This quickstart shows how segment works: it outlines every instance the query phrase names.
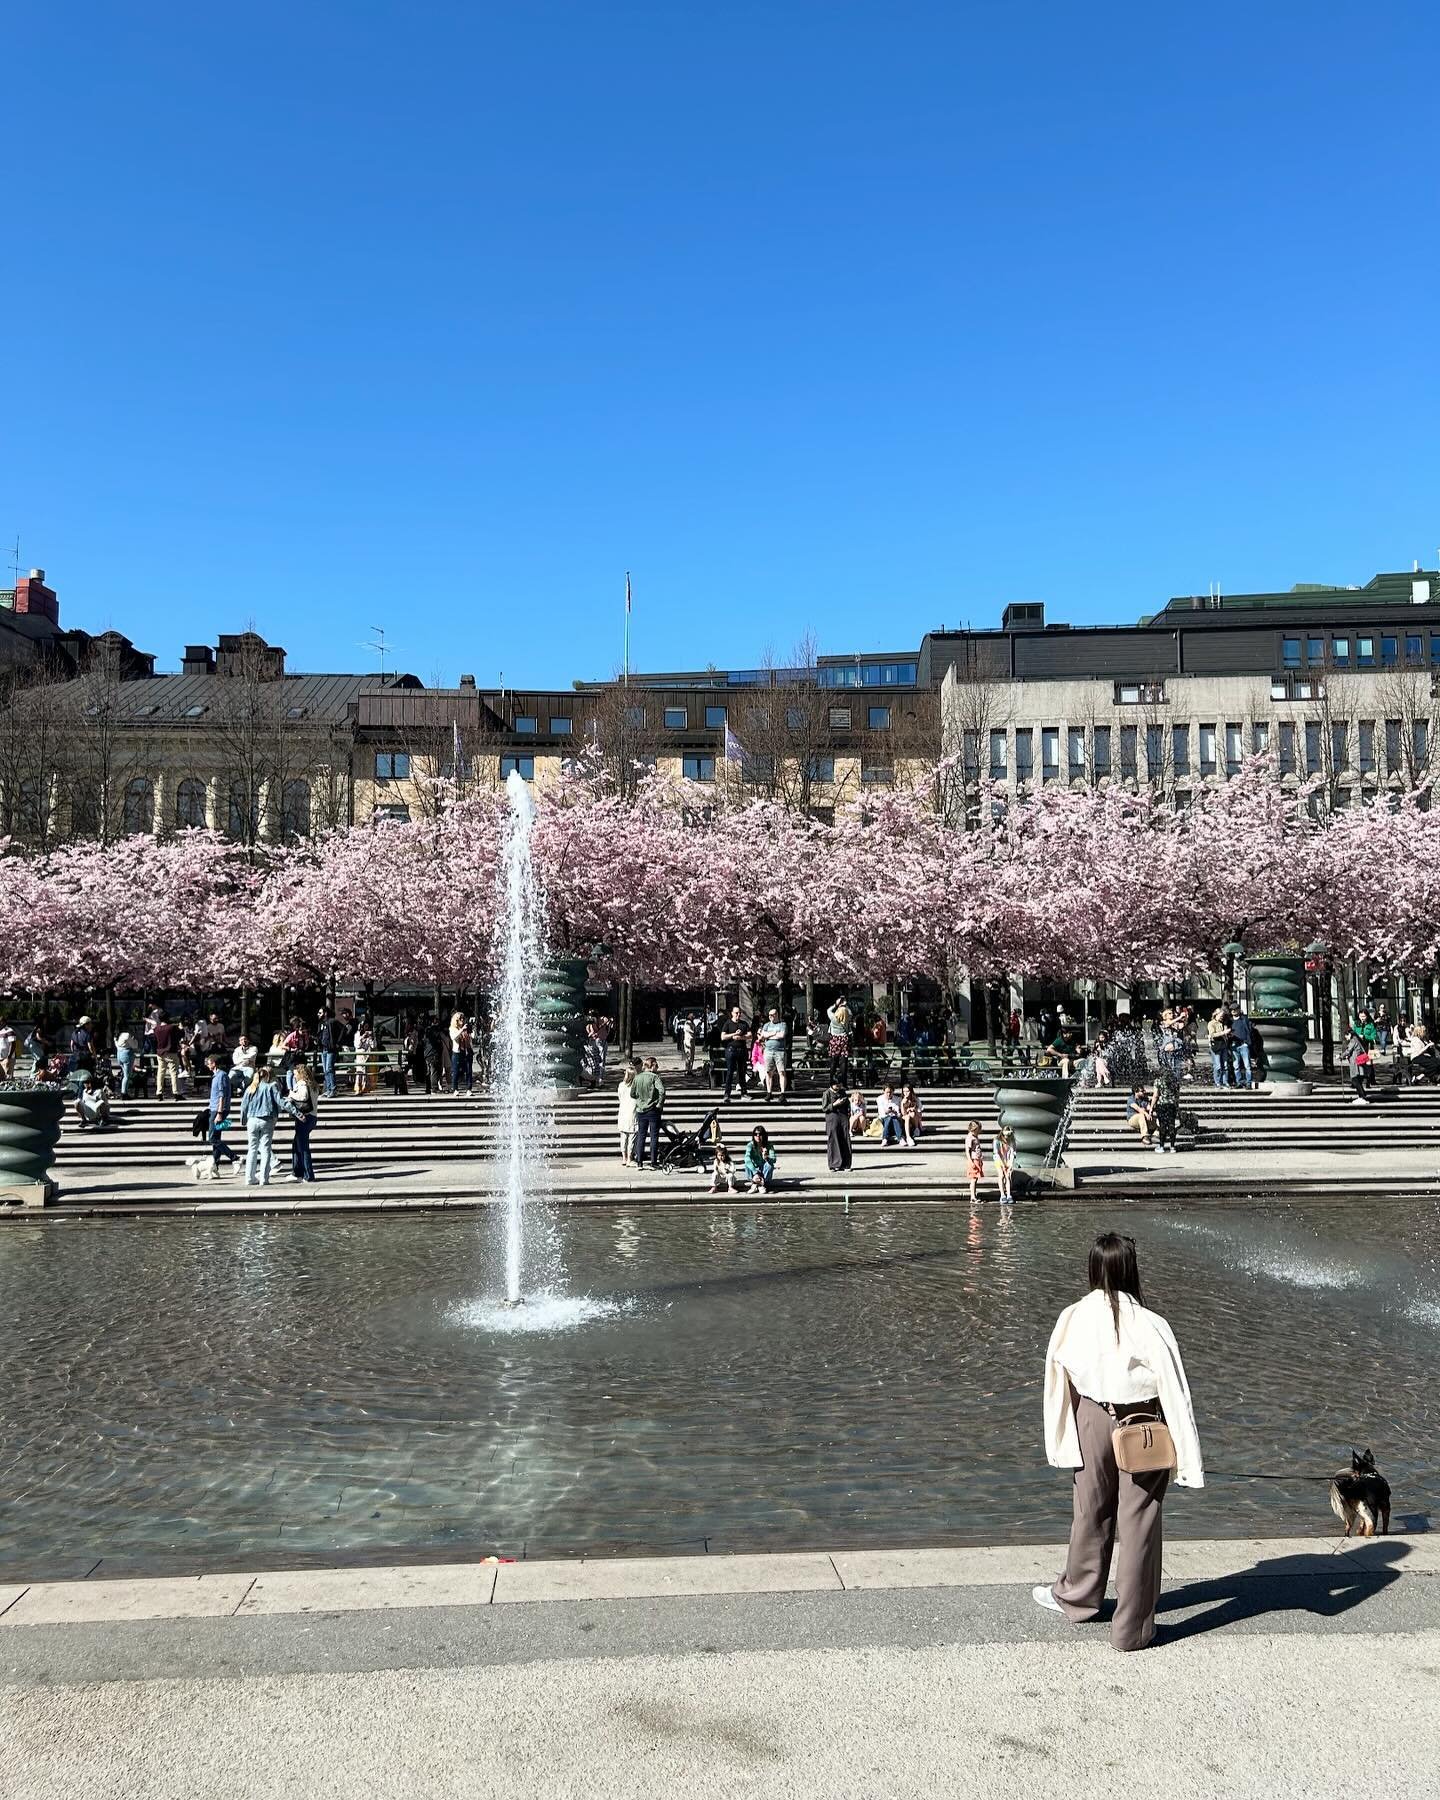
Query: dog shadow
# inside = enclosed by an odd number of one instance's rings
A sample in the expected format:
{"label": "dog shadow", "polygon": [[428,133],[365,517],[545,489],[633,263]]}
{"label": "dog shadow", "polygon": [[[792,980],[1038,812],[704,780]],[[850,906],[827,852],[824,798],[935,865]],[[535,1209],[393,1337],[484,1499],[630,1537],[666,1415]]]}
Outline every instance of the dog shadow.
{"label": "dog shadow", "polygon": [[[1374,1539],[1367,1542],[1363,1559],[1352,1552],[1304,1554],[1271,1558],[1224,1576],[1185,1584],[1162,1592],[1157,1607],[1157,1624],[1163,1623],[1166,1644],[1275,1613],[1302,1612],[1323,1618],[1338,1617],[1370,1599],[1400,1578],[1399,1564],[1409,1553],[1409,1546],[1396,1540]],[[1165,1615],[1198,1607],[1205,1609],[1189,1617],[1166,1621]]]}

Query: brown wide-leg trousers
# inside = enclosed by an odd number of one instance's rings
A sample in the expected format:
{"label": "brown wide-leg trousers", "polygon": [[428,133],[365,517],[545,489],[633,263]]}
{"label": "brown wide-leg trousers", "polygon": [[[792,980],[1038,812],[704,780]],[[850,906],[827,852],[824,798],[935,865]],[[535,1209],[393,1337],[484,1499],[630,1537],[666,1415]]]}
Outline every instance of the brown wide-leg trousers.
{"label": "brown wide-leg trousers", "polygon": [[1074,1476],[1073,1519],[1065,1570],[1052,1589],[1066,1616],[1077,1623],[1094,1619],[1103,1601],[1118,1529],[1117,1602],[1111,1628],[1111,1645],[1122,1652],[1144,1648],[1153,1640],[1162,1569],[1162,1504],[1170,1474],[1128,1475],[1117,1469],[1110,1437],[1116,1422],[1103,1407],[1085,1397],[1075,1396],[1076,1417],[1083,1465]]}

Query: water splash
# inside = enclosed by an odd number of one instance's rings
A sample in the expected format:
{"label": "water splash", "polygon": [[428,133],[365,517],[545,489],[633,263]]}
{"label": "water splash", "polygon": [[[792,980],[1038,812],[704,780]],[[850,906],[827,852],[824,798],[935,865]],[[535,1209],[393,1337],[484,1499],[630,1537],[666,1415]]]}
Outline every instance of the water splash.
{"label": "water splash", "polygon": [[535,813],[528,784],[514,771],[507,777],[506,788],[512,818],[504,852],[505,904],[500,926],[501,977],[498,998],[497,1077],[501,1100],[500,1116],[505,1137],[506,1198],[505,1215],[505,1297],[511,1308],[522,1302],[526,1259],[527,1206],[543,1172],[548,1121],[541,1118],[537,1089],[538,1065],[533,1006],[536,977],[540,966],[540,895],[533,868],[531,844]]}
{"label": "water splash", "polygon": [[567,1330],[584,1323],[632,1314],[637,1310],[634,1298],[608,1299],[543,1291],[529,1295],[523,1305],[500,1305],[487,1299],[466,1302],[452,1308],[448,1316],[452,1323],[466,1327],[483,1329],[498,1335],[534,1334]]}

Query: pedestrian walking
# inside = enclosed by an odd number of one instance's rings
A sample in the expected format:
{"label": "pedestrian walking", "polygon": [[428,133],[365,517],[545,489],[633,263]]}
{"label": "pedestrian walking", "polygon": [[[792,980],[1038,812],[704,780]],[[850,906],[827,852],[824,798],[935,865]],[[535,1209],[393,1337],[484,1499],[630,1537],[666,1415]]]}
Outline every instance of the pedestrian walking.
{"label": "pedestrian walking", "polygon": [[170,1086],[171,1098],[178,1099],[180,1065],[177,1027],[162,1012],[156,1016],[152,1026],[152,1033],[157,1061],[156,1090],[157,1098],[164,1099],[166,1083]]}
{"label": "pedestrian walking", "polygon": [[980,1121],[972,1119],[968,1122],[964,1147],[969,1194],[969,1200],[972,1206],[976,1204],[978,1197],[978,1186],[984,1175],[984,1167]]}
{"label": "pedestrian walking", "polygon": [[422,1039],[425,1068],[425,1085],[427,1095],[436,1095],[442,1091],[445,1048],[445,1038],[439,1020],[432,1014],[427,1014],[422,1029]]}
{"label": "pedestrian walking", "polygon": [[833,1078],[825,1093],[823,1105],[827,1143],[827,1163],[830,1171],[841,1172],[851,1170],[853,1158],[850,1123],[850,1098],[844,1085]]}
{"label": "pedestrian walking", "polygon": [[473,1078],[471,1074],[470,1054],[472,1040],[465,1014],[456,1010],[452,1015],[449,1026],[450,1062],[450,1085],[452,1096],[458,1096],[464,1083],[465,1091],[473,1094]]}
{"label": "pedestrian walking", "polygon": [[[1167,1320],[1144,1306],[1134,1239],[1107,1232],[1096,1239],[1088,1255],[1088,1295],[1060,1313],[1046,1354],[1044,1404],[1046,1454],[1050,1465],[1074,1470],[1072,1527],[1065,1569],[1053,1586],[1033,1589],[1035,1602],[1079,1624],[1099,1614],[1119,1535],[1115,1569],[1117,1600],[1111,1624],[1111,1645],[1121,1652],[1142,1649],[1153,1641],[1162,1570],[1162,1506],[1172,1473],[1180,1486],[1203,1487],[1203,1466],[1188,1385],[1178,1344]],[[1156,1454],[1138,1462],[1162,1461],[1168,1435],[1171,1466],[1123,1469],[1120,1463],[1131,1459],[1122,1440],[1117,1459],[1117,1428],[1132,1420],[1156,1421],[1159,1428],[1150,1434]]]}
{"label": "pedestrian walking", "polygon": [[274,1071],[268,1064],[258,1068],[246,1090],[242,1101],[241,1118],[247,1133],[245,1186],[269,1185],[273,1166],[273,1140],[276,1120],[281,1110],[281,1096]]}
{"label": "pedestrian walking", "polygon": [[700,1033],[700,1022],[693,1013],[686,1016],[682,1023],[681,1032],[681,1045],[683,1053],[685,1070],[688,1076],[693,1074],[695,1055]]}
{"label": "pedestrian walking", "polygon": [[317,1035],[321,1066],[324,1093],[327,1098],[334,1098],[336,1094],[336,1056],[340,1032],[337,1020],[323,1008],[318,1019]]}
{"label": "pedestrian walking", "polygon": [[1154,1154],[1176,1154],[1179,1117],[1179,1087],[1170,1077],[1167,1070],[1162,1070],[1153,1089],[1153,1111],[1155,1130]]}
{"label": "pedestrian walking", "polygon": [[[137,1051],[137,1042],[134,1034],[127,1028],[121,1030],[116,1038],[115,1048],[120,1078],[120,1097],[125,1100],[131,1097]],[[4,1070],[4,1057],[0,1054],[0,1073]],[[3,1028],[0,1028],[0,1044],[3,1044]]]}
{"label": "pedestrian walking", "polygon": [[1243,1006],[1237,1006],[1232,1013],[1230,1025],[1234,1084],[1248,1089],[1253,1086],[1252,1049],[1252,1026]]}
{"label": "pedestrian walking", "polygon": [[376,1038],[368,1019],[364,1019],[357,1025],[353,1040],[353,1090],[356,1095],[374,1095],[376,1091],[375,1072]]}
{"label": "pedestrian walking", "polygon": [[210,1077],[206,1124],[210,1153],[209,1160],[202,1156],[191,1164],[195,1180],[219,1180],[222,1162],[236,1166],[238,1159],[225,1140],[224,1134],[230,1123],[233,1096],[225,1056],[219,1051],[211,1051],[207,1058]]}

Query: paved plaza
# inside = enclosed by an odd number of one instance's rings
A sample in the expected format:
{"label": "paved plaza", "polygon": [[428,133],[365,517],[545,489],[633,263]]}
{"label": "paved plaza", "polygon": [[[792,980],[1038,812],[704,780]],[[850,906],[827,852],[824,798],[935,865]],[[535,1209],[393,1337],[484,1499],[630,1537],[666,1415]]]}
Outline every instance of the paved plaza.
{"label": "paved plaza", "polygon": [[971,1795],[1004,1790],[1113,1795],[1143,1744],[1162,1756],[1167,1794],[1281,1796],[1338,1793],[1345,1769],[1383,1769],[1387,1795],[1433,1795],[1440,1747],[1440,1548],[1424,1536],[1345,1544],[1320,1539],[1171,1543],[1156,1646],[1127,1658],[1109,1650],[1103,1624],[1074,1628],[1034,1607],[1028,1587],[1056,1570],[1060,1547],[457,1566],[204,1577],[192,1582],[76,1582],[0,1592],[0,1695],[13,1800],[315,1795],[648,1795],[683,1789],[694,1796]]}

